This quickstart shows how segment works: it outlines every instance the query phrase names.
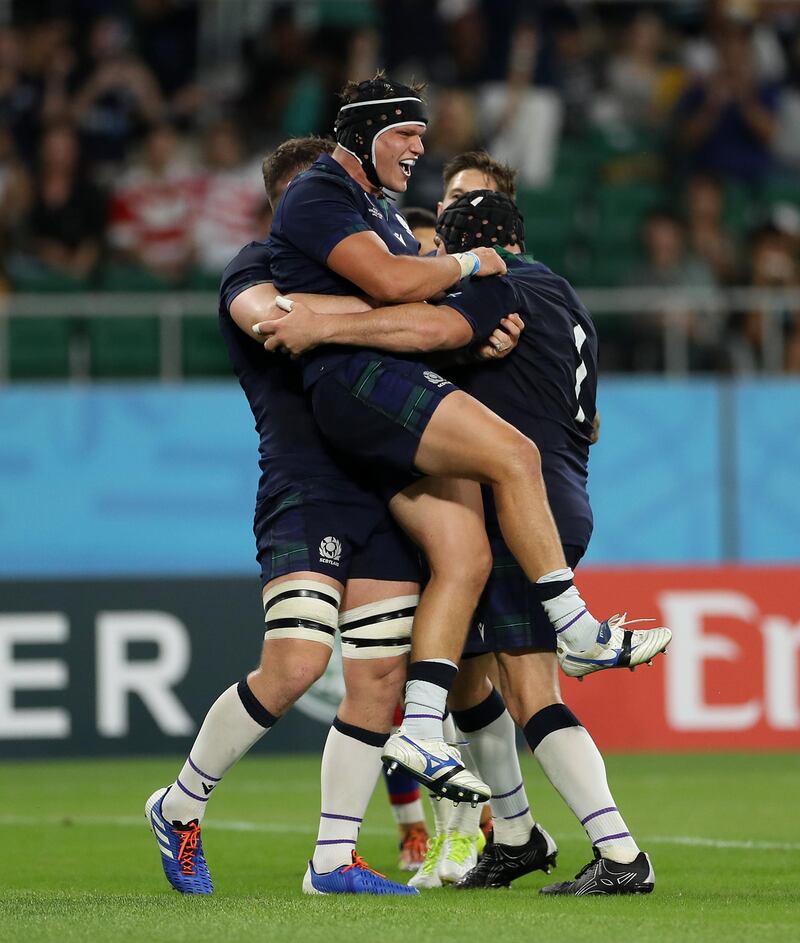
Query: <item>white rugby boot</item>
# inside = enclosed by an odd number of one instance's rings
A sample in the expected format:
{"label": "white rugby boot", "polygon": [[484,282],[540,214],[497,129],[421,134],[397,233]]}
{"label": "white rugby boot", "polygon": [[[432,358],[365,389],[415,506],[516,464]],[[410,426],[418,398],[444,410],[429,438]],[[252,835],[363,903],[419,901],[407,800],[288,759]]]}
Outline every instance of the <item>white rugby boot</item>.
{"label": "white rugby boot", "polygon": [[491,798],[491,788],[464,767],[458,748],[441,740],[423,740],[410,737],[401,726],[386,742],[382,755],[382,760],[389,774],[396,770],[401,769],[436,794],[456,802],[468,801],[474,806]]}
{"label": "white rugby boot", "polygon": [[654,656],[665,651],[672,638],[672,631],[664,626],[641,630],[628,630],[627,625],[648,620],[627,620],[627,613],[622,613],[608,618],[600,624],[596,644],[586,651],[574,652],[560,638],[557,643],[557,656],[562,669],[566,675],[580,679],[590,673],[611,668],[627,668],[632,671],[641,664],[650,662]]}

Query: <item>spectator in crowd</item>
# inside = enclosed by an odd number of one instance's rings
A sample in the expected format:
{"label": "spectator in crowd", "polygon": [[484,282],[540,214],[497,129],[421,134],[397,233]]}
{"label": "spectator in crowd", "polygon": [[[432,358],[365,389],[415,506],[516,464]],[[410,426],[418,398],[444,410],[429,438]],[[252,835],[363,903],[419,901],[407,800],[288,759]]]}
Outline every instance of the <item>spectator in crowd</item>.
{"label": "spectator in crowd", "polygon": [[[727,344],[728,366],[735,373],[753,373],[765,369],[800,372],[800,309],[771,308],[765,303],[734,314],[730,317]],[[752,288],[771,289],[797,287],[799,274],[792,238],[773,225],[768,224],[754,231],[750,240],[750,284]]]}
{"label": "spectator in crowd", "polygon": [[481,145],[476,120],[476,106],[470,92],[455,88],[443,88],[436,95],[429,131],[424,140],[425,156],[415,167],[404,198],[406,203],[433,208],[441,195],[441,180],[444,166],[455,155],[476,149]]}
{"label": "spectator in crowd", "polygon": [[17,151],[25,163],[31,165],[35,162],[42,128],[49,122],[65,116],[69,105],[66,77],[74,69],[75,59],[69,43],[70,27],[67,21],[53,18],[31,23],[18,29],[0,29],[0,116],[13,135]]}
{"label": "spectator in crowd", "polygon": [[112,193],[110,242],[117,258],[160,279],[179,282],[187,276],[194,257],[194,220],[202,185],[198,175],[180,153],[178,133],[170,124],[162,123],[151,127],[146,137],[141,161],[134,164],[117,183]]}
{"label": "spectator in crowd", "polygon": [[265,236],[258,228],[258,216],[265,201],[259,161],[245,160],[241,135],[236,125],[229,121],[219,121],[207,131],[205,142],[205,167],[200,186],[199,204],[194,229],[195,253],[198,266],[205,273],[219,275],[244,243]]}
{"label": "spectator in crowd", "polygon": [[191,123],[207,100],[201,86],[196,81],[199,16],[201,5],[180,0],[134,0],[134,30],[137,46],[143,62],[156,78],[172,120]]}
{"label": "spectator in crowd", "polygon": [[31,178],[17,154],[12,136],[8,129],[0,126],[0,255],[5,256],[18,236],[21,222],[26,216],[31,206],[34,192]]}
{"label": "spectator in crowd", "polygon": [[713,352],[718,332],[716,315],[695,306],[689,299],[680,299],[680,291],[700,292],[712,299],[717,284],[712,271],[706,262],[691,252],[688,246],[686,228],[681,219],[669,210],[656,209],[647,214],[642,226],[642,238],[647,260],[635,273],[628,284],[632,287],[664,288],[665,306],[661,311],[640,315],[633,322],[634,335],[632,367],[637,370],[660,370],[664,368],[664,330],[669,321],[682,323],[688,332],[690,348],[690,366],[697,369],[710,369],[713,365]]}
{"label": "spectator in crowd", "polygon": [[698,80],[687,89],[677,106],[678,140],[693,167],[751,183],[761,181],[774,167],[771,146],[776,128],[776,118],[780,97],[778,84],[759,81],[756,74],[750,23],[727,20],[720,29],[717,45],[718,66],[707,78]]}
{"label": "spectator in crowd", "polygon": [[619,124],[632,128],[659,128],[675,103],[684,81],[683,71],[675,65],[666,61],[666,36],[663,18],[653,10],[643,9],[636,13],[622,36],[621,48],[609,58],[605,71],[607,96],[603,109],[605,120],[612,124]]}
{"label": "spectator in crowd", "polygon": [[164,102],[156,79],[151,71],[130,49],[130,28],[121,20],[105,17],[96,21],[90,30],[89,47],[92,65],[88,76],[78,89],[73,102],[74,117],[79,126],[87,156],[91,163],[110,176],[126,158],[130,149],[147,126],[162,119],[164,112]]}
{"label": "spectator in crowd", "polygon": [[29,241],[34,255],[47,268],[62,275],[83,280],[93,274],[100,259],[106,223],[106,200],[104,195],[88,178],[82,165],[79,139],[73,125],[63,120],[48,126],[42,136],[36,178],[36,197],[27,225]]}
{"label": "spectator in crowd", "polygon": [[272,128],[281,136],[311,132],[319,129],[321,99],[319,77],[313,67],[310,51],[314,33],[301,21],[300,11],[294,4],[283,2],[271,7],[269,19],[264,28],[253,38],[248,38],[244,45],[243,56],[246,73],[239,105],[241,119],[258,128]]}
{"label": "spectator in crowd", "polygon": [[723,215],[725,200],[725,192],[722,182],[714,176],[706,173],[696,173],[689,179],[686,194],[688,241],[689,248],[696,258],[704,260],[720,284],[735,282],[738,269],[737,247],[723,225]]}

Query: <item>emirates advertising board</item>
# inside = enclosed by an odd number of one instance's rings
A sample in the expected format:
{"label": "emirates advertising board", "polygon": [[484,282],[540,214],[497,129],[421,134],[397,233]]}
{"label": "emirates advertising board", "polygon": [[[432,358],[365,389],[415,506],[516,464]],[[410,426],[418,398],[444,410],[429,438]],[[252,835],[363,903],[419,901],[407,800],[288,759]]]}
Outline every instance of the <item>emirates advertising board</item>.
{"label": "emirates advertising board", "polygon": [[[214,696],[249,670],[258,659],[261,636],[260,598],[256,580],[214,579],[20,581],[0,583],[0,753],[1,757],[146,754],[184,751]],[[798,749],[800,741],[800,567],[731,566],[688,568],[582,568],[579,578],[583,593],[595,613],[610,614],[625,606],[630,617],[652,617],[675,633],[668,654],[634,671],[605,671],[579,681],[562,678],[564,699],[590,729],[601,747],[613,751],[665,751]],[[343,691],[337,651],[329,671],[257,748],[271,751],[317,751]]]}

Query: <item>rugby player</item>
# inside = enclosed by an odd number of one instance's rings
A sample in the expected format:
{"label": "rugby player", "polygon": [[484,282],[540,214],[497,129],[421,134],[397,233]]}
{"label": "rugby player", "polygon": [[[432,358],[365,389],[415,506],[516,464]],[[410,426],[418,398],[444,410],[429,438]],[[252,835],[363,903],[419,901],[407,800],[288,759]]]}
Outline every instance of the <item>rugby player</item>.
{"label": "rugby player", "polygon": [[[236,372],[250,404],[260,437],[260,477],[254,527],[262,576],[266,631],[260,666],[222,694],[208,712],[184,766],[171,786],[157,790],[147,802],[146,813],[158,845],[166,877],[173,888],[187,894],[210,894],[214,888],[202,848],[201,825],[208,800],[229,768],[249,750],[326,670],[337,624],[341,632],[346,694],[327,739],[322,761],[322,808],[318,841],[303,883],[307,893],[418,893],[373,872],[354,851],[359,828],[381,767],[380,757],[405,677],[411,623],[418,596],[419,569],[417,552],[389,517],[384,504],[345,471],[320,436],[304,400],[298,372],[280,358],[268,355],[255,342],[250,328],[277,293],[271,284],[270,253],[265,243],[251,243],[226,268],[220,292],[220,325]],[[286,142],[264,164],[265,185],[273,207],[291,177],[333,146],[320,138]],[[349,306],[345,297],[308,298],[332,311]]]}
{"label": "rugby player", "polygon": [[[573,880],[548,886],[542,892],[564,895],[650,893],[655,883],[650,858],[637,847],[609,791],[602,757],[585,729],[561,700],[557,671],[558,659],[567,674],[579,677],[604,667],[635,667],[666,648],[672,634],[665,628],[635,631],[624,628],[624,617],[607,620],[610,658],[601,663],[577,656],[562,643],[550,620],[543,617],[539,601],[521,567],[514,560],[501,533],[492,494],[485,489],[486,515],[496,564],[467,645],[467,653],[496,653],[509,710],[487,681],[485,663],[470,659],[453,693],[456,723],[470,738],[479,771],[492,787],[496,831],[479,864],[455,886],[461,888],[502,886],[537,868],[546,869],[555,862],[555,842],[531,820],[527,805],[517,812],[514,803],[523,786],[493,781],[494,772],[508,769],[508,733],[515,719],[545,773],[583,825],[594,848],[594,858]],[[522,221],[513,203],[503,195],[483,189],[452,202],[439,221],[439,232],[447,250],[495,243],[508,262],[507,276],[481,281],[462,281],[437,308],[404,306],[406,349],[417,350],[438,335],[424,321],[439,320],[438,337],[448,337],[445,346],[463,342],[463,333],[453,316],[459,313],[478,337],[511,309],[518,311],[526,325],[516,353],[503,363],[473,368],[463,382],[463,387],[541,445],[543,468],[567,558],[574,567],[585,552],[593,526],[586,485],[596,386],[596,335],[589,315],[567,282],[520,252],[524,249]],[[272,340],[296,354],[323,338],[351,344],[356,333],[364,344],[382,344],[389,320],[379,310],[362,316],[330,319],[303,308],[271,326]]]}
{"label": "rugby player", "polygon": [[[490,798],[487,785],[467,773],[442,739],[441,721],[468,627],[490,565],[477,481],[492,485],[502,532],[563,644],[597,668],[615,666],[614,625],[594,619],[573,583],[547,500],[538,450],[530,440],[422,363],[368,351],[346,351],[327,344],[303,358],[303,378],[320,431],[333,445],[372,467],[386,469],[381,485],[395,518],[424,551],[432,574],[416,612],[403,727],[388,740],[382,756],[390,768],[402,768],[441,794],[477,800]],[[374,80],[347,86],[336,124],[337,149],[291,183],[277,210],[270,240],[276,284],[283,291],[310,290],[334,295],[359,290],[382,301],[419,302],[461,277],[503,273],[486,254],[486,247],[439,258],[413,258],[418,246],[398,213],[386,201],[382,188],[403,191],[423,148],[422,137],[427,121],[424,104],[417,89],[393,84],[380,74]],[[391,350],[407,350],[407,325],[402,308],[384,312],[386,335],[381,346]],[[442,553],[443,542],[468,550],[474,576],[468,581],[449,553]],[[456,319],[464,325],[459,346],[469,341],[473,331],[456,311]],[[357,320],[348,344],[361,343]],[[435,335],[443,318],[427,319]],[[432,342],[433,348],[447,345],[440,333]],[[462,592],[452,591],[460,576]]]}

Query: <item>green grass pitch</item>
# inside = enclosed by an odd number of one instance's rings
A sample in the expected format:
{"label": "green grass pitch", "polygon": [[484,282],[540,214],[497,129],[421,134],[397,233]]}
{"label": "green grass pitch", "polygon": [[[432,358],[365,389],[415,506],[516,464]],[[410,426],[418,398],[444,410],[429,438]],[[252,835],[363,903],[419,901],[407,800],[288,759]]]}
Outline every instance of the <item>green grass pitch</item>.
{"label": "green grass pitch", "polygon": [[[304,897],[299,886],[315,836],[318,807],[318,757],[261,757],[243,760],[220,788],[206,818],[205,846],[217,889],[213,899],[182,898],[168,888],[142,810],[148,794],[175,774],[179,762],[166,759],[66,762],[0,762],[0,941],[203,941],[275,941],[408,943],[574,941],[613,939],[643,943],[651,941],[800,941],[800,756],[785,754],[744,755],[612,756],[607,760],[612,788],[630,826],[655,861],[657,888],[651,896],[614,899],[546,899],[535,892],[547,879],[539,872],[520,881],[509,891],[474,892],[430,891],[418,898]],[[524,767],[534,813],[560,844],[559,866],[551,879],[571,877],[590,857],[586,837],[528,756]],[[364,825],[360,849],[374,868],[397,877],[394,829],[380,783]]]}

